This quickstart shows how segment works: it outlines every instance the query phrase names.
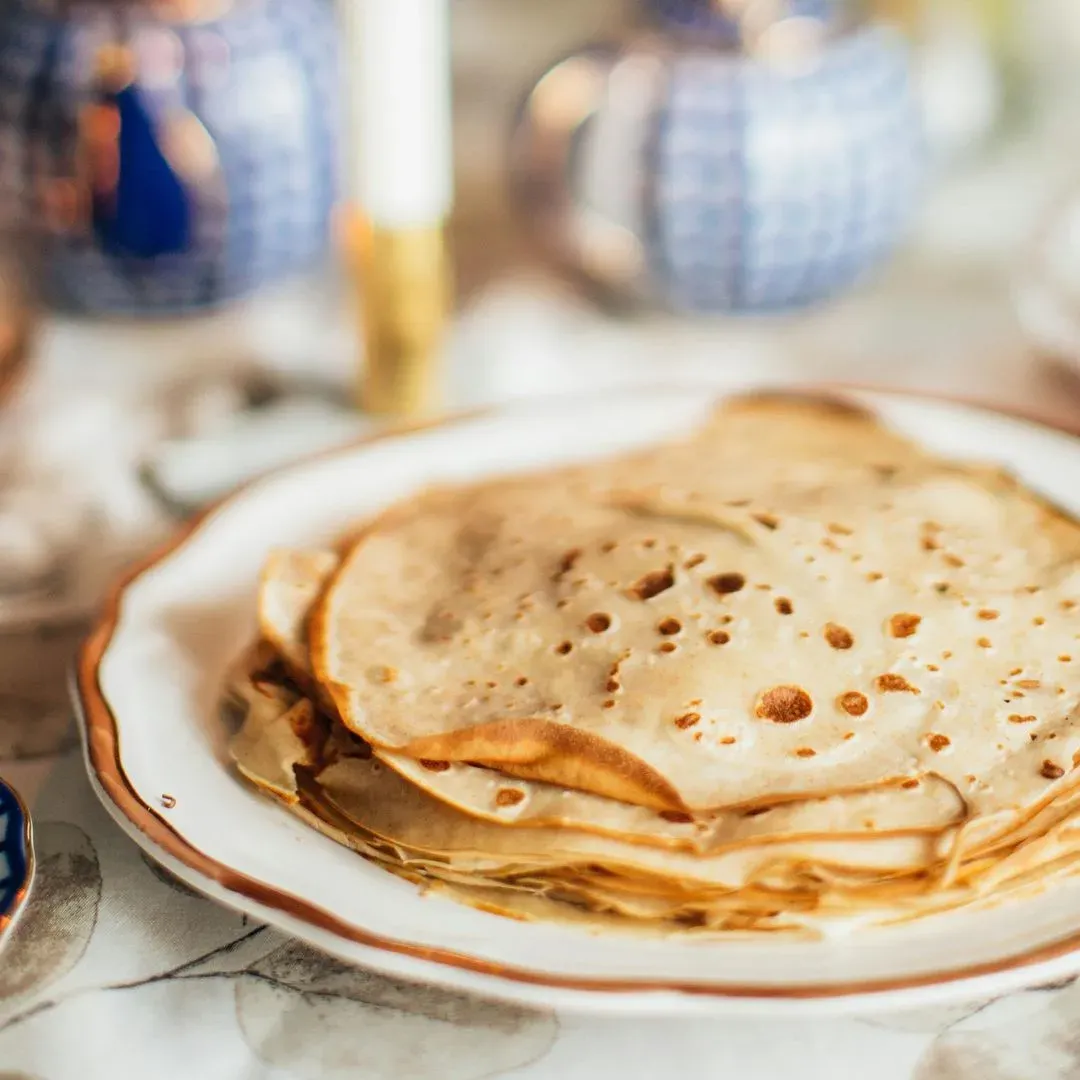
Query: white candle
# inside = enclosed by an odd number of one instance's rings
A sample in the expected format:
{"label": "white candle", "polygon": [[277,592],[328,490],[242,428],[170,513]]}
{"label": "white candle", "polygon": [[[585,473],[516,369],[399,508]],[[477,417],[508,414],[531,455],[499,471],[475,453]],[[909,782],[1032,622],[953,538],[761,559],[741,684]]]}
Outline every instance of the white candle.
{"label": "white candle", "polygon": [[446,218],[452,199],[452,162],[449,0],[342,0],[350,42],[349,61],[353,103],[354,152],[353,193],[363,213],[374,227],[408,229],[436,224]]}

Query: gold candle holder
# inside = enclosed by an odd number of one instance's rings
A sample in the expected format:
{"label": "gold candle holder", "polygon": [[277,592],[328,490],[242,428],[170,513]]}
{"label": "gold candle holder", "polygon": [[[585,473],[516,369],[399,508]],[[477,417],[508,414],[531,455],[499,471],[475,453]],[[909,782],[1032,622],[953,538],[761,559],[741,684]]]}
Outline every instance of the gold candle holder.
{"label": "gold candle holder", "polygon": [[358,294],[363,325],[364,369],[358,384],[358,405],[370,414],[406,419],[421,418],[443,408],[441,350],[449,310],[451,273],[444,225],[401,228],[380,227],[356,214],[347,224],[347,244],[353,280]]}

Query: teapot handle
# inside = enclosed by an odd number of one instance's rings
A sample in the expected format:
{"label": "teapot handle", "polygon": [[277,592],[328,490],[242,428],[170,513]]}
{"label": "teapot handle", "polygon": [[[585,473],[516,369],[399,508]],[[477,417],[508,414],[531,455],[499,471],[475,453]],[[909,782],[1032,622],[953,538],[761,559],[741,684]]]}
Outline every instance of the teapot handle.
{"label": "teapot handle", "polygon": [[607,97],[609,83],[623,64],[650,64],[659,77],[667,77],[662,55],[636,46],[632,53],[616,43],[594,45],[568,56],[551,67],[530,90],[520,107],[510,145],[509,170],[511,189],[523,215],[542,249],[563,271],[626,294],[644,279],[646,258],[640,237],[630,228],[611,219],[583,199],[574,182],[575,157],[588,127],[595,121]]}

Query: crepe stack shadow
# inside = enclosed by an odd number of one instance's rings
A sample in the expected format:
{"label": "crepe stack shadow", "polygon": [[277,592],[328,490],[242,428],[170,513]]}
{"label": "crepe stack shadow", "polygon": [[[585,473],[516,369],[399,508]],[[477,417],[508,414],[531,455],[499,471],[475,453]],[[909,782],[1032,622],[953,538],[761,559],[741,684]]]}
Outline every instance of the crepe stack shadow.
{"label": "crepe stack shadow", "polygon": [[725,403],[702,429],[672,443],[585,465],[418,493],[356,529],[335,551],[273,551],[264,567],[259,600],[260,638],[232,669],[226,695],[241,724],[230,746],[240,773],[314,826],[396,875],[492,912],[654,932],[819,932],[828,924],[884,924],[1025,895],[1075,872],[1080,863],[1080,696],[1073,653],[1080,659],[1080,526],[997,469],[944,462],[848,404],[813,398],[755,397]]}

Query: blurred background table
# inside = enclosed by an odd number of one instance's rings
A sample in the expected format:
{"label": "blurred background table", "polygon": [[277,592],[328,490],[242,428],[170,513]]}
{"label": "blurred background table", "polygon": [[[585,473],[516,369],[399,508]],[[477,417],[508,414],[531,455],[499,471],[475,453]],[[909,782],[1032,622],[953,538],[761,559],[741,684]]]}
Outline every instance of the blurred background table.
{"label": "blurred background table", "polygon": [[[65,699],[64,668],[108,577],[208,499],[255,470],[371,426],[346,405],[355,376],[357,331],[348,282],[331,269],[210,316],[146,323],[46,315],[39,326],[25,378],[0,427],[0,768],[34,804],[41,864],[33,904],[0,962],[0,1080],[60,1080],[131,1076],[334,1080],[349,1077],[396,1078],[729,1076],[760,1080],[792,1075],[833,1080],[872,1074],[881,1080],[1066,1080],[1080,1074],[1080,992],[1073,986],[1041,988],[992,1003],[907,1015],[785,1025],[755,1021],[630,1022],[525,1011],[352,971],[194,896],[149,864],[110,822],[88,787]],[[844,297],[819,309],[780,318],[710,318],[601,308],[537,260],[508,199],[504,174],[507,130],[523,86],[557,55],[630,20],[629,2],[466,0],[456,21],[458,202],[451,228],[458,266],[458,298],[446,356],[450,407],[658,380],[718,382],[734,371],[799,381],[881,382],[997,402],[1080,426],[1080,389],[1069,358],[1034,340],[1013,302],[1033,237],[1056,197],[1072,184],[1080,98],[1066,82],[1043,93],[1039,111],[949,166],[932,183],[911,240],[888,266]]]}

